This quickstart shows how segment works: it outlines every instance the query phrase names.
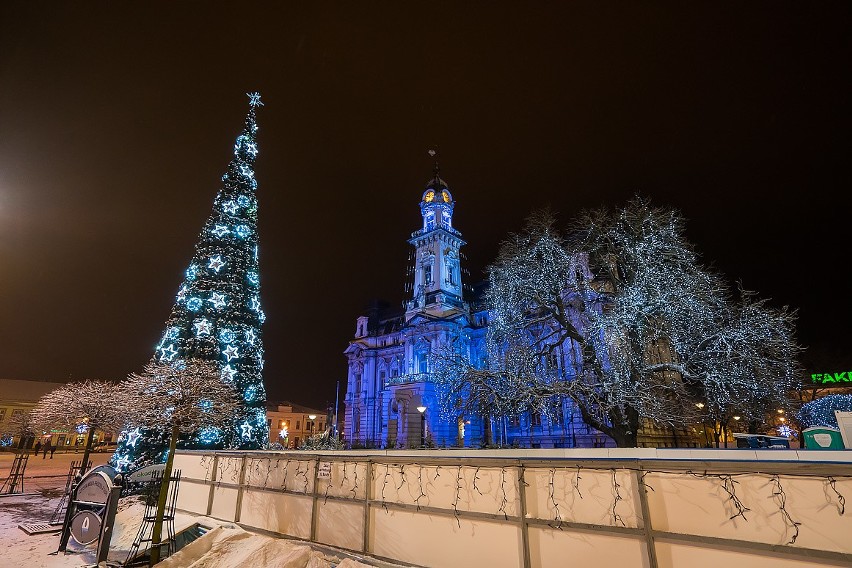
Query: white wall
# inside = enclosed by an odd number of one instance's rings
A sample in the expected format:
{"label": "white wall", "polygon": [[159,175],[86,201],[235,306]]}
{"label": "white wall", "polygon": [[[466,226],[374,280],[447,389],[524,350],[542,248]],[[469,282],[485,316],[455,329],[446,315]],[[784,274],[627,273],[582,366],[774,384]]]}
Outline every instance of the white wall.
{"label": "white wall", "polygon": [[[842,512],[841,498],[852,498],[852,452],[760,450],[540,450],[336,452],[320,454],[297,452],[178,452],[175,466],[184,471],[177,507],[276,533],[421,566],[543,567],[573,565],[684,568],[738,566],[783,568],[789,566],[852,566],[852,509]],[[329,478],[317,474],[327,467]]]}

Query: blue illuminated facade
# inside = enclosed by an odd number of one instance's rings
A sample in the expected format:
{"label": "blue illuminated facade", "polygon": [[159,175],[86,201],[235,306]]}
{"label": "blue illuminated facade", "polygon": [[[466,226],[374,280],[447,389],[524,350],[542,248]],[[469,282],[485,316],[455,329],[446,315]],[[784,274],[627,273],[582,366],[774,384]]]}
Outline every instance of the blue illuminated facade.
{"label": "blue illuminated facade", "polygon": [[[357,320],[355,336],[344,353],[348,360],[344,437],[350,447],[407,448],[426,446],[457,446],[478,447],[486,443],[486,426],[479,416],[442,417],[431,376],[434,353],[452,338],[464,337],[467,344],[463,348],[474,365],[483,366],[486,361],[486,338],[488,315],[474,290],[465,295],[462,279],[461,249],[466,243],[453,224],[454,198],[436,168],[435,176],[427,185],[420,201],[422,225],[408,240],[413,248],[409,270],[409,296],[402,309],[393,310],[379,304]],[[514,417],[494,417],[490,422],[491,442],[503,446],[536,447],[601,447],[614,445],[611,439],[583,423],[574,405],[567,399],[553,418],[532,413]],[[573,349],[568,346],[562,365],[574,365]]]}

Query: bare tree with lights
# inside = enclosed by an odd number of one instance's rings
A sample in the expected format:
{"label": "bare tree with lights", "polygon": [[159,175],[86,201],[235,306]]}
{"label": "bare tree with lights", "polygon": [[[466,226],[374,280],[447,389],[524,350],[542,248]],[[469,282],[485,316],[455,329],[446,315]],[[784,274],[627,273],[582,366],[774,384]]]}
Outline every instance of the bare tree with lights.
{"label": "bare tree with lights", "polygon": [[94,380],[85,380],[60,387],[41,397],[31,412],[33,425],[38,432],[45,432],[57,426],[76,430],[81,433],[87,433],[82,462],[84,472],[87,467],[96,431],[109,432],[121,430],[127,418],[127,407],[120,395],[118,385],[110,381]]}
{"label": "bare tree with lights", "polygon": [[[151,362],[146,365],[143,372],[131,374],[122,385],[122,398],[132,405],[131,422],[135,429],[128,431],[126,445],[133,447],[139,440],[143,430],[163,430],[170,433],[168,451],[158,499],[156,518],[152,533],[151,556],[151,566],[159,560],[163,518],[178,438],[182,435],[204,436],[206,431],[226,427],[242,409],[234,389],[220,380],[221,365],[214,362],[192,359],[173,363],[163,362]],[[253,428],[249,423],[242,428]]]}
{"label": "bare tree with lights", "polygon": [[697,419],[695,402],[704,399],[711,415],[730,412],[735,405],[752,420],[780,401],[798,377],[798,347],[794,340],[795,314],[786,309],[776,310],[742,290],[737,301],[721,277],[699,263],[698,255],[684,237],[685,221],[674,209],[656,208],[637,196],[621,209],[586,211],[575,220],[567,238],[555,229],[553,215],[546,211],[532,216],[523,232],[507,239],[490,271],[490,286],[486,298],[490,311],[488,369],[476,369],[462,358],[447,350],[437,374],[444,406],[487,405],[516,414],[533,410],[549,414],[560,411],[562,396],[572,399],[584,422],[611,437],[619,447],[636,446],[638,431],[646,420],[677,429]]}
{"label": "bare tree with lights", "polygon": [[4,445],[6,445],[6,439],[10,445],[13,440],[17,440],[18,444],[19,452],[26,451],[29,444],[28,441],[36,435],[36,428],[33,422],[31,411],[15,413],[5,425],[5,429],[0,434],[0,439],[4,440]]}

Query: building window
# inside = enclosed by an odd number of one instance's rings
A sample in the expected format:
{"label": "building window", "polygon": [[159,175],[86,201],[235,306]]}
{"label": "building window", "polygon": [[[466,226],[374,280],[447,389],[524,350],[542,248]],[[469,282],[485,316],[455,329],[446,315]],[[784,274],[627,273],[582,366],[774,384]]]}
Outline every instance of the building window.
{"label": "building window", "polygon": [[379,372],[379,388],[381,388],[384,386],[386,379],[386,371],[383,370]]}
{"label": "building window", "polygon": [[300,430],[300,421],[298,421],[296,422],[296,426],[295,430]]}
{"label": "building window", "polygon": [[540,426],[542,425],[542,421],[541,414],[538,412],[532,412],[531,415],[531,426]]}
{"label": "building window", "polygon": [[419,363],[419,372],[424,374],[428,372],[428,361],[425,355],[420,358]]}
{"label": "building window", "polygon": [[1,408],[3,409],[0,409],[0,422],[2,422],[5,418],[6,413],[6,409],[5,408]]}
{"label": "building window", "polygon": [[13,410],[11,415],[11,419],[15,419],[20,416],[24,415],[24,410],[22,409],[16,409],[14,410]]}
{"label": "building window", "polygon": [[511,427],[520,427],[520,417],[518,416],[511,416],[509,422]]}

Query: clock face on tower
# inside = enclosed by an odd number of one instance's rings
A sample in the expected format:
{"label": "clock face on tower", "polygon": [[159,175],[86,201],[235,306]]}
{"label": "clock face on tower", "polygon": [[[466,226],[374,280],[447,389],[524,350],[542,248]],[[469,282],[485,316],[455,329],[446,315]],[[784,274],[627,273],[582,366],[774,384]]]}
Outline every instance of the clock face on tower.
{"label": "clock face on tower", "polygon": [[435,197],[435,192],[431,190],[430,190],[425,193],[424,198],[423,197],[424,202],[428,203],[433,201]]}
{"label": "clock face on tower", "polygon": [[442,197],[444,202],[449,203],[450,201],[450,196],[448,192],[446,191],[442,191]]}

